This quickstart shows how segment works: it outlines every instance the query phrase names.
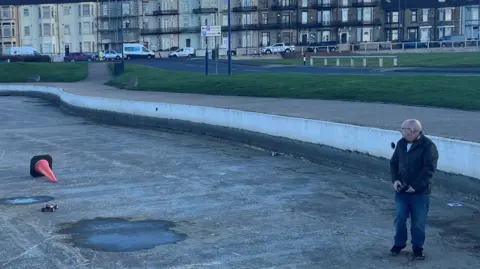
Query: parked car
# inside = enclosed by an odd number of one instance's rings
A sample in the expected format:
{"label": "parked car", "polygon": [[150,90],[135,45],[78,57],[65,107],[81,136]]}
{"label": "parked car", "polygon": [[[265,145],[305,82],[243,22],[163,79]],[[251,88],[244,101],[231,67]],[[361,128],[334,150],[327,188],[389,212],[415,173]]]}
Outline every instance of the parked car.
{"label": "parked car", "polygon": [[170,58],[175,57],[194,57],[195,55],[195,49],[191,47],[184,47],[186,48],[181,48],[175,51],[168,54],[169,59]]}
{"label": "parked car", "polygon": [[451,36],[446,36],[439,39],[440,46],[445,47],[464,47],[466,43],[467,39],[466,36],[462,35],[449,35]]}
{"label": "parked car", "polygon": [[114,50],[106,50],[103,54],[102,60],[118,60],[122,59],[122,54],[117,52]]}
{"label": "parked car", "polygon": [[91,58],[85,54],[81,52],[72,52],[71,54],[70,52],[68,56],[64,56],[64,61],[67,62],[85,61],[90,61],[93,59]]}
{"label": "parked car", "polygon": [[270,46],[268,46],[261,49],[261,53],[263,54],[282,53],[287,53],[294,52],[295,50],[295,46],[291,45],[287,45],[284,43],[277,43]]}
{"label": "parked car", "polygon": [[336,41],[324,41],[322,42],[313,44],[313,45],[307,48],[307,51],[310,52],[315,52],[315,50],[318,52],[322,52],[326,51],[329,52],[338,50],[338,42]]}

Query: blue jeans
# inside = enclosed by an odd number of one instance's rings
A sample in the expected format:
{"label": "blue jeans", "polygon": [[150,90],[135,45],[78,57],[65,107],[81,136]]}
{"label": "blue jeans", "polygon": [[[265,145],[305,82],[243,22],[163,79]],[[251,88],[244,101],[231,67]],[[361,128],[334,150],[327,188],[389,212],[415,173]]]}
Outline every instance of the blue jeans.
{"label": "blue jeans", "polygon": [[408,235],[406,222],[410,214],[411,219],[411,240],[412,248],[423,247],[425,240],[425,230],[429,208],[429,195],[419,194],[399,193],[395,193],[395,200],[396,212],[394,224],[395,225],[396,233],[394,238],[395,246],[406,246]]}

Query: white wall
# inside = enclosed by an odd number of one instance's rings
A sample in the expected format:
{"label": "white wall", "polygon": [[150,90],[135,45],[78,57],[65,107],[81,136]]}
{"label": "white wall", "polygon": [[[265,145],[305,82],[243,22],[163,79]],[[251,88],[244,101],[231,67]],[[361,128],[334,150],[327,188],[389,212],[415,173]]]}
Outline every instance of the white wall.
{"label": "white wall", "polygon": [[[71,105],[92,109],[112,111],[137,115],[181,120],[233,128],[255,132],[317,144],[325,145],[344,150],[355,151],[389,159],[394,151],[390,146],[391,142],[397,142],[400,137],[399,132],[374,128],[314,120],[227,109],[188,105],[120,100],[116,99],[80,96],[68,93],[59,88],[42,86],[24,85],[5,85],[0,85],[0,91],[11,90],[29,92],[33,91],[53,93],[60,96],[63,101]],[[440,156],[437,169],[444,171],[472,177],[480,179],[480,166],[477,164],[480,156],[480,143],[469,142],[430,136],[437,145]]]}
{"label": "white wall", "polygon": [[[94,2],[83,2],[85,3],[65,4],[27,5],[19,6],[19,32],[20,44],[23,46],[31,46],[37,49],[43,53],[65,53],[65,45],[70,45],[70,52],[85,51],[95,51],[97,44],[95,25],[96,21],[96,6]],[[82,4],[89,8],[85,10],[80,10]],[[49,12],[44,14],[43,11],[49,9]],[[39,18],[39,7],[42,14]],[[45,29],[48,25],[50,29]],[[44,16],[49,16],[49,18],[43,17]]]}

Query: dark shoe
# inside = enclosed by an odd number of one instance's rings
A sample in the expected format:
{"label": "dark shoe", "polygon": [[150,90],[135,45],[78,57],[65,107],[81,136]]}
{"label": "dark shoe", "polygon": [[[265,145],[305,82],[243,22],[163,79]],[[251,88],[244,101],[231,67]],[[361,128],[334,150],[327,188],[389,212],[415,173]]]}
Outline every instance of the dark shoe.
{"label": "dark shoe", "polygon": [[413,250],[414,257],[418,260],[424,260],[425,258],[425,256],[423,252],[423,248],[419,247],[415,248]]}
{"label": "dark shoe", "polygon": [[399,254],[406,246],[395,246],[395,245],[391,248],[390,252],[395,255]]}

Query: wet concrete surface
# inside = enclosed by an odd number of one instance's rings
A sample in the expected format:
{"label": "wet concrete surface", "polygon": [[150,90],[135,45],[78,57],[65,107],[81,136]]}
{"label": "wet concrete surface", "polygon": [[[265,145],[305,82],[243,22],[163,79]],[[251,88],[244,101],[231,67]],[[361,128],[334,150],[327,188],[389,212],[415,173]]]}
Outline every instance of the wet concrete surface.
{"label": "wet concrete surface", "polygon": [[70,227],[62,228],[58,233],[69,235],[71,241],[75,246],[92,249],[97,251],[118,252],[131,252],[154,248],[159,245],[176,243],[185,240],[187,235],[176,232],[170,229],[176,226],[173,222],[162,220],[139,220],[135,221],[118,218],[97,218],[90,220],[83,220],[70,224],[62,224]]}
{"label": "wet concrete surface", "polygon": [[[393,192],[389,180],[349,173],[339,167],[326,167],[286,156],[273,156],[267,152],[213,138],[97,124],[80,117],[70,116],[41,100],[22,97],[0,97],[0,184],[0,198],[44,196],[53,196],[61,210],[46,214],[39,212],[38,204],[14,205],[0,205],[0,268],[11,269],[34,268],[244,268],[443,268],[480,268],[479,202],[434,190],[431,202],[425,261],[411,261],[406,253],[394,258],[388,253],[393,241]],[[57,184],[31,179],[28,170],[31,156],[47,153],[54,157],[54,171],[61,181]],[[119,243],[126,240],[132,231],[137,230],[136,241],[122,250]],[[102,227],[102,217],[111,223],[101,232],[91,232]],[[462,203],[460,207],[449,207],[450,202]],[[119,225],[123,229],[112,228],[112,223]],[[142,241],[147,236],[152,238],[151,242]],[[124,218],[131,222],[126,228]],[[144,229],[151,224],[153,229]]]}
{"label": "wet concrete surface", "polygon": [[13,205],[21,205],[30,204],[43,203],[51,201],[55,198],[54,197],[46,196],[33,196],[31,197],[16,197],[4,198],[0,199],[0,204]]}

